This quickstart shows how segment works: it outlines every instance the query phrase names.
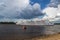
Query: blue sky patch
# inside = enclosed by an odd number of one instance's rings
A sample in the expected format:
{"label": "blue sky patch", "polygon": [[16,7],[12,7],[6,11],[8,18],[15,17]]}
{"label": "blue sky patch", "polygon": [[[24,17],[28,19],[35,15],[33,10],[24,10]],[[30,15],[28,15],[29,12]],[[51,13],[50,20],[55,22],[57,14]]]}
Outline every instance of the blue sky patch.
{"label": "blue sky patch", "polygon": [[32,5],[36,3],[39,3],[41,5],[41,9],[44,9],[47,5],[48,4],[50,3],[50,0],[29,0],[31,1],[30,4]]}

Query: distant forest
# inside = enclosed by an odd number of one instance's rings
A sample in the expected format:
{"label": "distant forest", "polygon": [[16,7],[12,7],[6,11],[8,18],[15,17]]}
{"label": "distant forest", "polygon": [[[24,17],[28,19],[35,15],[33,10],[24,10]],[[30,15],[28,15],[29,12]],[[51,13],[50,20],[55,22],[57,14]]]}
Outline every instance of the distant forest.
{"label": "distant forest", "polygon": [[11,22],[0,22],[0,24],[15,24],[17,23]]}
{"label": "distant forest", "polygon": [[60,23],[54,23],[54,25],[60,25]]}

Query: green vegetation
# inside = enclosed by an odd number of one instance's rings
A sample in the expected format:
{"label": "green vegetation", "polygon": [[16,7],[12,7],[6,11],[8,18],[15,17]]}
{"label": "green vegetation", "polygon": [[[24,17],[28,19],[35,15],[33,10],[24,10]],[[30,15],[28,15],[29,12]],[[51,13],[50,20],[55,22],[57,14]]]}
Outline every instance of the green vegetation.
{"label": "green vegetation", "polygon": [[16,24],[13,22],[0,22],[0,24]]}
{"label": "green vegetation", "polygon": [[60,23],[54,23],[54,25],[60,25]]}

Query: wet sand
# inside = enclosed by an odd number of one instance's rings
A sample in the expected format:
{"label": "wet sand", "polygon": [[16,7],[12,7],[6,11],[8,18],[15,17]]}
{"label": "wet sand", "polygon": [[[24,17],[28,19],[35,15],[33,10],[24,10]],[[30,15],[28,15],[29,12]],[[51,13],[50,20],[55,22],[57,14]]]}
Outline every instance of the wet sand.
{"label": "wet sand", "polygon": [[60,25],[50,26],[27,26],[27,29],[25,30],[21,27],[23,26],[12,24],[0,24],[0,40],[27,40],[25,39],[29,40],[27,39],[32,40],[32,38],[40,36],[41,38],[42,35],[55,34],[59,32],[60,32]]}

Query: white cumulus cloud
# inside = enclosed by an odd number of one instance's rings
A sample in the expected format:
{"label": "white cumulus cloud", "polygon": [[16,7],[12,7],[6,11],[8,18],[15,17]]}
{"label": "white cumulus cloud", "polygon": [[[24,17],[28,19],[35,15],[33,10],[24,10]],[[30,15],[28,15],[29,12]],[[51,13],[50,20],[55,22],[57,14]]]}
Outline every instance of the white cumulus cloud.
{"label": "white cumulus cloud", "polygon": [[20,14],[21,19],[22,18],[26,18],[30,19],[31,18],[35,18],[35,17],[43,15],[43,13],[41,11],[40,5],[37,3],[33,4],[35,5],[31,5],[29,4]]}
{"label": "white cumulus cloud", "polygon": [[43,13],[41,13],[40,4],[36,3],[33,5],[29,4],[30,2],[30,0],[0,0],[0,15],[3,16],[5,17],[3,18],[30,18],[38,16]]}
{"label": "white cumulus cloud", "polygon": [[27,8],[25,7],[29,4],[29,0],[0,0],[0,15],[4,16],[5,17],[16,17],[18,15],[17,11],[21,11],[25,8]]}
{"label": "white cumulus cloud", "polygon": [[51,0],[51,1],[47,6],[44,10],[43,8],[43,13],[47,13],[45,14],[49,16],[47,17],[55,18],[59,13],[60,15],[60,0]]}
{"label": "white cumulus cloud", "polygon": [[13,18],[16,19],[22,19],[20,18],[25,19],[37,18],[35,17],[40,16],[44,14],[40,11],[42,11],[41,8],[40,4],[36,3],[33,5],[30,4],[30,0],[0,0],[0,19],[3,19],[1,20],[6,19],[10,19],[8,18],[13,19]]}
{"label": "white cumulus cloud", "polygon": [[54,18],[57,14],[57,8],[52,7],[48,7],[44,9],[43,12],[44,14],[45,12],[48,16],[49,17]]}

